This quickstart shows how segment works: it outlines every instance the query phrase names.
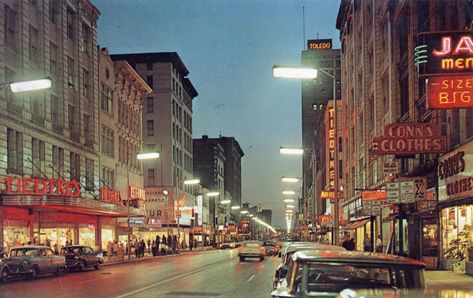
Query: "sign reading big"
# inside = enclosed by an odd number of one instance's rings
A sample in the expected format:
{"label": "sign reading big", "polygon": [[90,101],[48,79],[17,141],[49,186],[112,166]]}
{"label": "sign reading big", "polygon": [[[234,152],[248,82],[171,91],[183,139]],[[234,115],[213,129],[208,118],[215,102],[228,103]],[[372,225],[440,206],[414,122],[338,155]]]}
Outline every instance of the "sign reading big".
{"label": "sign reading big", "polygon": [[451,32],[420,33],[418,36],[418,45],[415,50],[416,64],[418,67],[420,76],[424,76],[452,74],[471,74],[473,67],[473,31],[455,31]]}

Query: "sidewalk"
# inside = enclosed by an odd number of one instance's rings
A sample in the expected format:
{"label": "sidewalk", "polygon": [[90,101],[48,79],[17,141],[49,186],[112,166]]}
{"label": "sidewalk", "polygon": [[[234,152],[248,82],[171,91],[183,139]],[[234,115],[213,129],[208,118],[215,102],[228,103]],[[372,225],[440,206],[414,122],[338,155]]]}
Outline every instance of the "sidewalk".
{"label": "sidewalk", "polygon": [[145,256],[140,258],[136,258],[135,254],[130,255],[130,260],[128,260],[128,256],[126,255],[124,256],[124,260],[120,260],[115,256],[109,259],[106,255],[104,258],[104,263],[100,266],[106,266],[118,264],[122,264],[130,262],[137,262],[152,259],[169,257],[182,255],[183,253],[187,253],[200,252],[209,250],[213,249],[212,245],[207,247],[198,247],[198,248],[191,251],[187,248],[187,249],[180,250],[180,252],[176,254],[161,255],[153,257],[151,254],[145,253]]}
{"label": "sidewalk", "polygon": [[473,290],[473,276],[468,275],[464,273],[458,273],[450,271],[445,271],[436,270],[432,271],[426,271],[424,275],[426,282],[426,288],[452,288],[464,290]]}

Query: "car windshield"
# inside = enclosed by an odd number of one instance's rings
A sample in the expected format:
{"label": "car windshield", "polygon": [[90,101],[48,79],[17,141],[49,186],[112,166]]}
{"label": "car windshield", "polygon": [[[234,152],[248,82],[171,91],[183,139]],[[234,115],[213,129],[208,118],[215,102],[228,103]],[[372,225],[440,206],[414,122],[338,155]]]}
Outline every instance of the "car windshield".
{"label": "car windshield", "polygon": [[81,247],[64,247],[66,248],[62,248],[62,254],[80,254],[84,253],[85,249]]}
{"label": "car windshield", "polygon": [[419,288],[423,287],[422,278],[422,271],[411,268],[404,268],[395,266],[379,265],[340,264],[323,264],[316,263],[312,264],[307,264],[299,267],[294,282],[295,288],[300,287],[305,273],[307,276],[307,288],[309,292],[338,292],[346,288]]}
{"label": "car windshield", "polygon": [[30,257],[39,256],[39,251],[38,249],[30,248],[21,248],[19,249],[15,249],[11,250],[10,257]]}
{"label": "car windshield", "polygon": [[244,246],[247,247],[256,248],[260,246],[260,244],[258,243],[245,243]]}

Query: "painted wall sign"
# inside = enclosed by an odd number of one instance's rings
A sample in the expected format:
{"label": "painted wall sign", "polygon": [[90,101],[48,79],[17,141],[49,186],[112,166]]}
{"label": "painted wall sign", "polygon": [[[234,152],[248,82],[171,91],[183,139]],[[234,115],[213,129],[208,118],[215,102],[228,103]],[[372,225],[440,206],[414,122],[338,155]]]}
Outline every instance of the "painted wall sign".
{"label": "painted wall sign", "polygon": [[76,197],[80,197],[80,185],[78,181],[65,181],[57,179],[28,178],[6,177],[2,179],[4,185],[6,194],[14,194],[37,195],[58,195]]}
{"label": "painted wall sign", "polygon": [[473,196],[473,142],[471,141],[453,151],[440,157],[438,163],[438,186],[439,191],[438,196],[440,201],[469,197]]}
{"label": "painted wall sign", "polygon": [[473,107],[473,74],[468,75],[461,75],[439,76],[430,77],[426,80],[427,92],[427,108],[432,109],[470,108]]}
{"label": "painted wall sign", "polygon": [[317,50],[332,49],[332,39],[317,39],[313,40],[308,40],[307,43],[307,49],[310,50]]}
{"label": "painted wall sign", "polygon": [[389,154],[400,155],[409,155],[423,153],[444,153],[446,150],[446,137],[441,135],[440,134],[439,124],[435,123],[409,123],[405,124],[391,124],[384,127],[384,137],[375,137],[373,140],[373,153],[379,155],[385,155]]}
{"label": "painted wall sign", "polygon": [[430,32],[418,34],[418,40],[415,55],[419,73],[422,76],[449,74],[469,74],[473,69],[473,31],[454,31],[452,32]]}

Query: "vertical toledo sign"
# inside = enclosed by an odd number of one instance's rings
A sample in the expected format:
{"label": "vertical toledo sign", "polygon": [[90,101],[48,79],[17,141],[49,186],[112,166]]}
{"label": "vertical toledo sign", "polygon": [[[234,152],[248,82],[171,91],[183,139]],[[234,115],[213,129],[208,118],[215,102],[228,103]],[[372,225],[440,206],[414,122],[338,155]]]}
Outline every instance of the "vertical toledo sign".
{"label": "vertical toledo sign", "polygon": [[328,175],[329,187],[330,191],[334,191],[335,173],[335,131],[334,114],[334,110],[331,106],[328,110],[328,128],[327,132],[328,148],[328,164]]}
{"label": "vertical toledo sign", "polygon": [[421,77],[426,78],[427,96],[427,108],[434,109],[469,108],[473,107],[473,33],[470,31],[456,31],[452,32],[419,33],[418,37],[418,45],[415,50],[415,63]]}

